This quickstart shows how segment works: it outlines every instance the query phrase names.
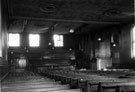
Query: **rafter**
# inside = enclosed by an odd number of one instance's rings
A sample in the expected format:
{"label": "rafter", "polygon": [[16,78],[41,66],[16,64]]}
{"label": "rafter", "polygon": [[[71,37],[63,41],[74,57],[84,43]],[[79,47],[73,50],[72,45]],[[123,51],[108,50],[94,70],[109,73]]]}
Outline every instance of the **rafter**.
{"label": "rafter", "polygon": [[27,20],[31,20],[44,21],[58,22],[65,22],[70,23],[68,22],[73,23],[83,23],[96,24],[117,24],[115,25],[120,24],[119,22],[115,22],[101,21],[89,21],[77,20],[73,20],[59,19],[51,19],[41,18],[27,17],[14,16],[9,19],[18,19]]}

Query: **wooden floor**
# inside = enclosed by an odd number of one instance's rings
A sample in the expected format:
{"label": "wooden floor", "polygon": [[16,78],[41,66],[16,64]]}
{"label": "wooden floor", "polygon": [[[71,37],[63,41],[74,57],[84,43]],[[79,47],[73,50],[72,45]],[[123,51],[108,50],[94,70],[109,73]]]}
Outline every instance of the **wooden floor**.
{"label": "wooden floor", "polygon": [[69,85],[68,84],[64,85],[63,86],[60,82],[56,82],[53,80],[51,80],[47,78],[41,76],[32,72],[24,71],[26,72],[22,71],[24,72],[18,72],[10,73],[2,82],[2,92],[80,92],[80,89],[70,89]]}

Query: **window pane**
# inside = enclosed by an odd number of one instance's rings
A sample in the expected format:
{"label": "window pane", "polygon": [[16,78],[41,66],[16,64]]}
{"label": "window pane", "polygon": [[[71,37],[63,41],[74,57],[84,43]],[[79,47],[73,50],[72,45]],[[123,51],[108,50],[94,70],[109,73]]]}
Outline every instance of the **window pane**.
{"label": "window pane", "polygon": [[132,54],[134,58],[135,56],[135,41],[133,44],[133,49]]}
{"label": "window pane", "polygon": [[57,47],[59,46],[59,42],[57,41],[56,40],[54,46]]}
{"label": "window pane", "polygon": [[9,36],[9,46],[14,47],[19,47],[20,45],[20,35],[18,34],[14,34],[10,33]]}
{"label": "window pane", "polygon": [[135,28],[134,26],[132,34],[133,33],[132,35],[133,37],[133,41],[135,41]]}
{"label": "window pane", "polygon": [[59,40],[62,41],[63,41],[63,36],[61,35]]}
{"label": "window pane", "polygon": [[30,47],[39,47],[39,45],[40,39],[39,34],[30,34],[29,37],[29,43]]}
{"label": "window pane", "polygon": [[57,41],[59,40],[59,35],[54,35],[54,40]]}
{"label": "window pane", "polygon": [[63,35],[55,35],[53,36],[54,42],[54,46],[57,47],[63,47]]}

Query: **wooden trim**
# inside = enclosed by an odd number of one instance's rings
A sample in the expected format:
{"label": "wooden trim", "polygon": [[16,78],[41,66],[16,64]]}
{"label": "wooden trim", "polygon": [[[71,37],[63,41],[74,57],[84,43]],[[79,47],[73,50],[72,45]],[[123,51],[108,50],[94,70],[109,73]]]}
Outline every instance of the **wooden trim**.
{"label": "wooden trim", "polygon": [[49,19],[41,18],[27,17],[15,16],[13,16],[8,19],[18,19],[29,20],[42,21],[46,21],[59,22],[64,22],[77,23],[86,23],[99,24],[110,24],[117,25],[121,23],[117,22],[113,22],[99,21],[89,21],[77,20],[73,20],[59,19]]}
{"label": "wooden trim", "polygon": [[0,92],[2,92],[2,80],[6,78],[8,76],[9,72],[7,72],[0,80]]}

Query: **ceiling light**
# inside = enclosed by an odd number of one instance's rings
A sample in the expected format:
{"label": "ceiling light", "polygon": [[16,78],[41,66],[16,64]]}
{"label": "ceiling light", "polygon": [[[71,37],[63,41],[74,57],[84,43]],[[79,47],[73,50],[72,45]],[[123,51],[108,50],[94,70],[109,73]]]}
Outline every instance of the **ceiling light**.
{"label": "ceiling light", "polygon": [[30,50],[26,50],[27,54],[29,51]]}
{"label": "ceiling light", "polygon": [[116,45],[117,44],[113,43],[113,47],[116,47]]}
{"label": "ceiling light", "polygon": [[53,44],[49,42],[48,45],[52,45]]}
{"label": "ceiling light", "polygon": [[101,41],[101,38],[99,36],[98,41]]}
{"label": "ceiling light", "polygon": [[73,48],[69,48],[70,52],[72,49]]}
{"label": "ceiling light", "polygon": [[74,30],[72,29],[71,28],[69,32],[71,33],[74,33]]}
{"label": "ceiling light", "polygon": [[12,55],[14,52],[11,52]]}

